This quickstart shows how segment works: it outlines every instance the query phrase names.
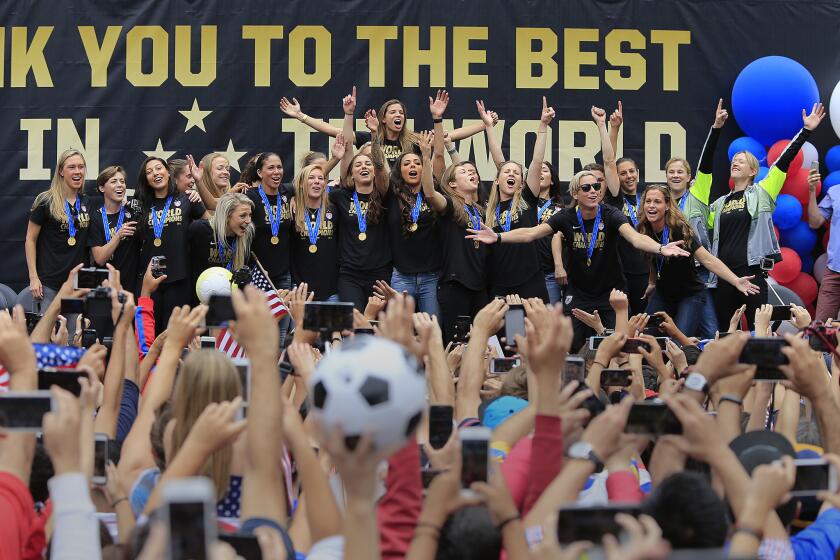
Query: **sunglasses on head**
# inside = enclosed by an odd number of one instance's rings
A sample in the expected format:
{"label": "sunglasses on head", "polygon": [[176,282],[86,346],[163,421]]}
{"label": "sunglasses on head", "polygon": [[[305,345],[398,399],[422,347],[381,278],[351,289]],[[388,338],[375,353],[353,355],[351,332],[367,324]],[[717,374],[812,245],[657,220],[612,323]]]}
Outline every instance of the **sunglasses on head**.
{"label": "sunglasses on head", "polygon": [[600,182],[590,184],[582,185],[579,186],[580,190],[584,192],[589,192],[592,188],[596,191],[600,191],[601,187],[601,186]]}

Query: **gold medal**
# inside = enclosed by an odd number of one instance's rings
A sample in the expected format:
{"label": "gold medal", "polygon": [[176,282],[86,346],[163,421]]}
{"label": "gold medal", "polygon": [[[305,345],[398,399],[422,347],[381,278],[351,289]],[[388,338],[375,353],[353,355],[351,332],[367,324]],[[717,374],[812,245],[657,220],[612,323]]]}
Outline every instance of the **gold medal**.
{"label": "gold medal", "polygon": [[476,240],[475,242],[474,240],[474,248],[477,249],[480,247],[480,242]]}
{"label": "gold medal", "polygon": [[155,247],[160,247],[162,244],[162,239],[160,238],[155,238],[153,242],[153,243]]}
{"label": "gold medal", "polygon": [[272,236],[270,239],[271,244],[276,245],[279,243],[279,237],[277,236]]}
{"label": "gold medal", "polygon": [[414,222],[409,225],[408,229],[410,232],[414,232],[418,230],[418,224],[415,222]]}
{"label": "gold medal", "polygon": [[313,254],[317,252],[318,249],[317,245],[311,244],[313,245],[309,245],[309,252]]}
{"label": "gold medal", "polygon": [[67,240],[67,244],[72,247],[76,245],[76,241],[75,237],[69,237]]}
{"label": "gold medal", "polygon": [[591,266],[591,259],[588,258],[587,261],[587,266]]}
{"label": "gold medal", "polygon": [[358,236],[358,239],[361,241],[365,241],[367,237],[366,233],[364,232],[360,232]]}

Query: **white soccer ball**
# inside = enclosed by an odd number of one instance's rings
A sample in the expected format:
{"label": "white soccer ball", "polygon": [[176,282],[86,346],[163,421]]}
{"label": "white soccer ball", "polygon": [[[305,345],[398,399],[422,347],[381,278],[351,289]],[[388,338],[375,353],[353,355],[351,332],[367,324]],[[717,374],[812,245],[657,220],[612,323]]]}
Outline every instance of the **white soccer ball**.
{"label": "white soccer ball", "polygon": [[203,271],[199,276],[196,282],[196,293],[201,303],[205,304],[209,302],[209,298],[213,295],[229,296],[231,293],[231,285],[232,275],[231,271],[221,267],[212,267]]}
{"label": "white soccer ball", "polygon": [[376,448],[381,449],[395,445],[402,446],[413,433],[420,421],[426,402],[426,381],[416,359],[401,346],[387,339],[361,334],[344,343],[339,350],[332,352],[319,363],[310,381],[311,411],[315,418],[321,421],[327,436],[339,424],[343,430],[347,447],[353,449],[363,433],[371,434]]}

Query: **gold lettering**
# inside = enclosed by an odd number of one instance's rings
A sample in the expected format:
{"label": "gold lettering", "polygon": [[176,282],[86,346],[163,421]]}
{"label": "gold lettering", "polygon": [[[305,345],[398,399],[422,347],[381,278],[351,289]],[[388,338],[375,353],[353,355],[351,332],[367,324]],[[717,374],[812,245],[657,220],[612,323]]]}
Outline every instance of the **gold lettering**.
{"label": "gold lettering", "polygon": [[[289,35],[289,77],[292,82],[301,87],[314,87],[323,86],[331,78],[331,35],[325,27],[318,25],[303,25],[295,28]],[[315,41],[315,69],[311,74],[305,71],[304,63],[305,43],[308,38]]]}
{"label": "gold lettering", "polygon": [[679,46],[691,44],[691,32],[687,30],[682,31],[676,30],[651,30],[651,44],[661,44],[663,47],[663,91],[678,91],[679,87]]}
{"label": "gold lettering", "polygon": [[19,172],[19,180],[49,180],[51,176],[48,168],[44,167],[44,136],[45,132],[51,130],[51,119],[47,118],[40,118],[38,119],[20,119],[20,130],[27,132],[27,163],[25,168],[21,168]]}
{"label": "gold lettering", "polygon": [[94,179],[99,173],[100,135],[100,120],[96,118],[85,119],[85,141],[83,143],[72,119],[57,119],[57,141],[56,150],[58,154],[68,149],[76,149],[83,153],[86,164],[86,179]]}
{"label": "gold lettering", "polygon": [[175,26],[175,78],[183,86],[209,86],[216,78],[217,44],[217,29],[216,25],[206,26],[201,26],[200,63],[200,71],[194,74],[191,70],[191,26]]}
{"label": "gold lettering", "polygon": [[91,87],[106,87],[109,64],[113,56],[114,51],[123,26],[108,26],[102,41],[101,46],[98,42],[94,26],[79,26],[78,29],[91,69]]}
{"label": "gold lettering", "polygon": [[303,156],[311,150],[310,137],[313,131],[312,128],[293,118],[283,118],[281,121],[281,131],[284,133],[292,133],[294,141],[293,160],[296,164],[300,161]]}
{"label": "gold lettering", "polygon": [[46,44],[54,28],[53,26],[38,26],[30,44],[27,38],[27,27],[12,27],[11,46],[11,87],[16,88],[27,87],[27,78],[31,69],[37,87],[54,87],[44,53]]}
{"label": "gold lettering", "polygon": [[[528,89],[546,89],[551,87],[558,81],[558,71],[557,64],[552,57],[557,53],[558,39],[556,34],[551,28],[516,28],[516,87]],[[532,50],[532,43],[536,40],[541,42],[541,49],[536,51]],[[533,75],[532,70],[535,65],[540,67],[540,75]]]}
{"label": "gold lettering", "polygon": [[642,50],[646,48],[646,38],[636,29],[614,29],[608,33],[605,39],[605,60],[613,66],[629,68],[629,76],[623,78],[621,70],[610,69],[605,71],[605,81],[613,90],[639,90],[646,81],[646,60],[640,53],[622,51],[622,44],[628,43],[631,49]]}
{"label": "gold lettering", "polygon": [[599,89],[599,78],[595,76],[585,76],[581,74],[581,67],[597,65],[597,52],[582,50],[582,42],[597,42],[599,38],[599,30],[587,28],[566,28],[564,32],[564,85],[566,89],[588,89],[595,90]]}
{"label": "gold lettering", "polygon": [[254,86],[259,87],[269,87],[271,84],[270,68],[271,64],[271,41],[275,39],[282,39],[284,31],[282,25],[243,25],[242,30],[242,39],[249,39],[254,41]]}
{"label": "gold lettering", "polygon": [[[673,156],[686,154],[686,130],[677,122],[645,122],[645,182],[665,182],[666,178],[665,170],[661,168],[664,162]],[[670,136],[670,154],[661,154],[661,136]],[[639,183],[643,182],[640,175]]]}
{"label": "gold lettering", "polygon": [[[522,162],[526,161],[526,136],[530,133],[536,134],[540,121],[523,119],[516,122],[510,127],[509,142],[509,158],[513,161]],[[546,141],[546,154],[545,161],[551,162],[552,144],[552,132],[551,127],[548,127]]]}
{"label": "gold lettering", "polygon": [[465,27],[455,26],[453,30],[453,53],[455,54],[453,62],[453,87],[488,88],[488,76],[484,74],[470,74],[470,64],[486,64],[486,49],[474,50],[470,48],[471,41],[488,40],[488,27]]}
{"label": "gold lettering", "polygon": [[368,85],[371,87],[385,87],[385,42],[389,40],[396,40],[398,37],[398,26],[357,26],[357,39],[363,40],[367,40],[369,44],[369,67],[368,74],[369,80]]}
{"label": "gold lettering", "polygon": [[420,28],[416,26],[406,26],[404,30],[403,43],[403,87],[419,87],[419,66],[429,66],[429,87],[446,87],[446,28],[442,26],[430,26],[429,49],[420,49]]}
{"label": "gold lettering", "polygon": [[[600,150],[600,138],[597,127],[593,121],[589,120],[582,121],[572,120],[568,121],[564,120],[558,123],[558,134],[559,154],[557,168],[558,174],[561,181],[570,181],[575,174],[575,160],[579,161],[582,166],[595,161],[596,156]],[[575,145],[575,133],[583,133],[585,137],[584,143],[581,147]]]}
{"label": "gold lettering", "polygon": [[5,87],[5,27],[0,27],[0,88]]}
{"label": "gold lettering", "polygon": [[[126,76],[128,81],[136,87],[157,87],[164,83],[168,76],[168,33],[160,26],[136,26],[127,33],[126,54]],[[148,73],[143,73],[142,68],[142,46],[144,40],[150,40],[152,44],[152,70]]]}

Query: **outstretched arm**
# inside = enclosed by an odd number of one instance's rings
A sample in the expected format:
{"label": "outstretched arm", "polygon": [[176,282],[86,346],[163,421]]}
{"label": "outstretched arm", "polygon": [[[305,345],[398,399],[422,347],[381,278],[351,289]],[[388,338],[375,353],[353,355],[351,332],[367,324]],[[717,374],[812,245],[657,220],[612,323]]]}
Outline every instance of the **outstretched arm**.
{"label": "outstretched arm", "polygon": [[527,243],[546,236],[550,235],[554,232],[551,226],[546,223],[536,226],[528,228],[520,228],[506,232],[502,235],[497,233],[484,223],[481,223],[481,230],[468,229],[469,234],[465,238],[479,241],[486,244],[492,244],[498,241],[505,243]]}
{"label": "outstretched arm", "polygon": [[547,105],[547,101],[544,95],[542,101],[543,103],[541,117],[534,146],[533,158],[528,168],[526,180],[528,186],[535,198],[539,198],[540,190],[540,178],[547,140],[547,130],[549,125],[555,116],[555,110]]}
{"label": "outstretched arm", "polygon": [[620,235],[630,243],[637,249],[650,253],[656,254],[660,254],[667,257],[690,257],[690,253],[681,248],[683,241],[671,242],[664,246],[653,239],[636,231],[631,225],[625,223],[620,226],[619,231]]}
{"label": "outstretched arm", "polygon": [[694,253],[695,258],[710,271],[742,292],[748,295],[757,294],[760,288],[749,281],[755,276],[739,277],[721,261],[701,246]]}
{"label": "outstretched arm", "polygon": [[300,104],[297,99],[293,97],[291,101],[284,97],[280,101],[280,108],[283,113],[290,117],[294,118],[307,125],[319,132],[335,137],[338,133],[339,129],[320,119],[313,118],[302,112]]}
{"label": "outstretched arm", "polygon": [[429,97],[429,107],[433,122],[434,136],[432,160],[433,176],[439,181],[446,167],[444,156],[444,138],[445,134],[443,126],[443,115],[448,104],[449,100],[449,94],[444,90],[438,90],[435,98]]}
{"label": "outstretched arm", "polygon": [[[501,146],[495,134],[492,112],[486,110],[483,100],[477,100],[476,103],[479,115],[484,124],[490,151],[497,168],[501,167],[502,163],[506,160],[501,148]],[[453,131],[453,140],[456,139]]]}
{"label": "outstretched arm", "polygon": [[[620,186],[616,164],[615,148],[613,142],[609,137],[606,125],[606,113],[603,109],[593,106],[591,109],[591,115],[598,128],[601,143],[603,164],[606,181],[610,194],[614,197],[619,196],[620,192]],[[610,131],[614,130],[617,136],[618,126],[614,125]]]}

